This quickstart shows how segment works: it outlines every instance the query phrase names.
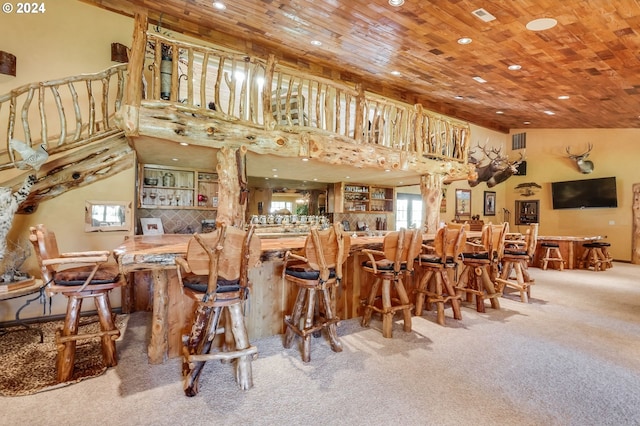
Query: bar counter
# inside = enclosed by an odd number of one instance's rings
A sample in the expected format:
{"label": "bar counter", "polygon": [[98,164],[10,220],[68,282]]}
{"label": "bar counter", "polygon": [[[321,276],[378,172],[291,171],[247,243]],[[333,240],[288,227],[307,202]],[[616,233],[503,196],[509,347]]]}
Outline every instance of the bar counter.
{"label": "bar counter", "polygon": [[[122,308],[125,313],[140,310],[151,310],[153,315],[148,352],[150,363],[162,363],[169,357],[181,356],[182,335],[187,333],[194,308],[193,301],[184,295],[178,281],[174,258],[185,254],[191,234],[166,234],[151,236],[136,236],[128,238],[113,251],[121,271],[126,276],[129,286],[122,291]],[[254,339],[284,333],[283,318],[294,306],[297,289],[282,280],[282,260],[287,250],[297,251],[302,249],[305,239],[304,235],[294,237],[270,238],[261,239],[261,263],[249,270],[251,289],[246,308],[246,322],[250,339]],[[350,254],[346,264],[342,284],[336,294],[337,314],[344,319],[359,316],[360,300],[366,296],[371,284],[360,276],[360,251],[365,248],[380,248],[384,237],[380,236],[352,236]],[[425,233],[425,240],[434,237]]]}
{"label": "bar counter", "polygon": [[538,236],[536,250],[530,266],[540,267],[542,258],[543,258],[546,249],[540,245],[546,242],[558,244],[562,256],[565,262],[565,269],[577,269],[579,265],[579,261],[585,251],[582,244],[603,239],[603,236]]}

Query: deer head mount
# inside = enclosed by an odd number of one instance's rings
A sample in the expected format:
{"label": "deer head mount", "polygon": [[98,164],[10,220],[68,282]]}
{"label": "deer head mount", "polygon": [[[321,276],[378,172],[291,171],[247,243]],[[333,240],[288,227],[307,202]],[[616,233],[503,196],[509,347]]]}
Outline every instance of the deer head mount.
{"label": "deer head mount", "polygon": [[568,155],[568,158],[572,159],[576,164],[580,172],[584,174],[590,174],[594,169],[594,165],[592,161],[586,159],[591,151],[593,147],[591,143],[589,143],[587,151],[581,154],[576,155],[571,153],[569,147],[566,147],[566,151]]}
{"label": "deer head mount", "polygon": [[[476,164],[476,176],[472,179],[468,180],[470,186],[474,187],[482,182],[486,182],[488,187],[490,188],[504,181],[517,172],[519,166],[524,159],[524,154],[520,152],[520,159],[510,162],[507,155],[502,154],[501,148],[492,148],[489,150],[484,146],[477,145],[480,148],[487,159],[489,159],[489,163],[482,165],[484,158],[478,159],[470,156],[470,162]],[[473,148],[470,153],[472,155],[476,152]]]}

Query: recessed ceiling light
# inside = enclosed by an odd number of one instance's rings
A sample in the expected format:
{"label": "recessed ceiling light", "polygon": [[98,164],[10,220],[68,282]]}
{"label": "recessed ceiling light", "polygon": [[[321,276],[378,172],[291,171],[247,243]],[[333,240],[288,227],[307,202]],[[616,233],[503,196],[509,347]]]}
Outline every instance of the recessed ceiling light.
{"label": "recessed ceiling light", "polygon": [[566,95],[565,95],[558,96],[558,99],[561,100],[565,100],[570,98],[570,96]]}
{"label": "recessed ceiling light", "polygon": [[385,172],[389,172],[392,170],[388,169],[385,169]]}
{"label": "recessed ceiling light", "polygon": [[273,172],[277,172],[279,170],[277,168],[273,168],[272,170]]}
{"label": "recessed ceiling light", "polygon": [[465,97],[458,95],[454,97],[454,99],[459,100],[465,99],[463,98]]}
{"label": "recessed ceiling light", "polygon": [[322,42],[318,40],[312,40],[310,43],[315,46],[321,46],[322,44]]}
{"label": "recessed ceiling light", "polygon": [[185,142],[180,142],[180,145],[184,146],[188,146],[189,144]]}
{"label": "recessed ceiling light", "polygon": [[512,71],[519,70],[522,68],[521,65],[515,64],[508,66],[508,69]]}
{"label": "recessed ceiling light", "polygon": [[404,0],[389,0],[388,3],[392,6],[396,7],[401,6],[404,4]]}
{"label": "recessed ceiling light", "polygon": [[218,1],[214,1],[216,2],[213,2],[213,7],[219,10],[223,10],[226,9],[226,5],[223,3]]}
{"label": "recessed ceiling light", "polygon": [[274,174],[273,177],[276,178],[279,176],[276,174]]}
{"label": "recessed ceiling light", "polygon": [[496,111],[496,114],[504,114],[504,112],[500,110]]}
{"label": "recessed ceiling light", "polygon": [[352,177],[348,176],[345,176],[346,179],[350,179]]}
{"label": "recessed ceiling light", "polygon": [[305,162],[309,161],[309,158],[308,157],[304,157],[301,159],[304,163]]}
{"label": "recessed ceiling light", "polygon": [[545,110],[544,113],[548,115],[555,115],[555,112],[549,110]]}
{"label": "recessed ceiling light", "polygon": [[541,31],[551,29],[557,25],[557,20],[550,18],[541,18],[533,20],[526,24],[526,29],[533,31]]}
{"label": "recessed ceiling light", "polygon": [[391,74],[395,76],[399,76],[402,74],[398,71],[391,71]]}
{"label": "recessed ceiling light", "polygon": [[459,44],[464,45],[470,44],[472,41],[472,39],[468,37],[463,37],[457,40],[458,45]]}
{"label": "recessed ceiling light", "polygon": [[480,83],[486,83],[487,81],[482,78],[478,76],[473,77],[474,80]]}
{"label": "recessed ceiling light", "polygon": [[179,159],[177,158],[172,158],[172,161],[179,161]]}
{"label": "recessed ceiling light", "polygon": [[522,123],[525,125],[529,125],[532,123],[530,121],[526,121]]}

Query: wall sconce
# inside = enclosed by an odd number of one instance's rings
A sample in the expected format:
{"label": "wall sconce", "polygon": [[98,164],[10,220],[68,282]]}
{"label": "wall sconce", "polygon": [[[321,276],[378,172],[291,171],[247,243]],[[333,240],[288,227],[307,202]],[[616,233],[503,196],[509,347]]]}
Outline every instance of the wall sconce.
{"label": "wall sconce", "polygon": [[16,57],[8,52],[0,51],[0,74],[4,74],[16,77]]}
{"label": "wall sconce", "polygon": [[128,63],[128,48],[124,45],[120,43],[115,42],[111,44],[111,61],[123,63]]}

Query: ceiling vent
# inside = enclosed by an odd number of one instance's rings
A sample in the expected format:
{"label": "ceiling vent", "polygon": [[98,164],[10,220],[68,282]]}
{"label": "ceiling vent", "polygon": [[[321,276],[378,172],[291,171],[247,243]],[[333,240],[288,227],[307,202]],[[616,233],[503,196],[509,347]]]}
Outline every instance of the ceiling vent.
{"label": "ceiling vent", "polygon": [[483,7],[472,12],[473,15],[485,22],[489,22],[494,20],[497,18],[488,12]]}

